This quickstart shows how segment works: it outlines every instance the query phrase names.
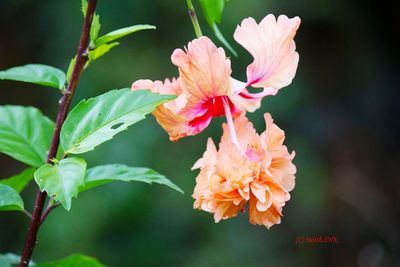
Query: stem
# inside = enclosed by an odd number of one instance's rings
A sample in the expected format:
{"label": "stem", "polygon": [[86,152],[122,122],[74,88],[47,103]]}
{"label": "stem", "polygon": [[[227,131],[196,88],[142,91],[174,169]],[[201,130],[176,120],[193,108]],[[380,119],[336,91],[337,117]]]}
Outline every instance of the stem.
{"label": "stem", "polygon": [[236,132],[234,125],[230,107],[229,103],[226,98],[227,97],[223,97],[223,105],[226,117],[230,135],[231,137],[232,142],[236,145],[239,150],[241,150],[239,144]]}
{"label": "stem", "polygon": [[58,202],[50,205],[50,202],[49,204],[46,208],[41,217],[40,221],[40,225],[42,224],[47,217],[50,212],[61,204],[62,203]]}
{"label": "stem", "polygon": [[[52,164],[52,159],[55,158],[58,150],[60,134],[61,128],[66,118],[71,101],[76,89],[83,68],[88,59],[87,51],[88,49],[90,29],[97,1],[98,0],[89,0],[86,14],[83,25],[76,57],[77,59],[69,82],[65,92],[61,98],[56,122],[56,126],[53,135],[52,140],[47,159],[47,163]],[[42,192],[38,190],[30,224],[21,256],[19,267],[27,267],[30,261],[34,247],[37,242],[37,235],[41,222],[41,217],[45,201],[47,196],[46,192]]]}
{"label": "stem", "polygon": [[193,27],[195,31],[196,37],[199,38],[203,36],[202,33],[198,20],[196,14],[194,7],[191,0],[187,0],[187,3],[189,15],[191,19],[193,26]]}

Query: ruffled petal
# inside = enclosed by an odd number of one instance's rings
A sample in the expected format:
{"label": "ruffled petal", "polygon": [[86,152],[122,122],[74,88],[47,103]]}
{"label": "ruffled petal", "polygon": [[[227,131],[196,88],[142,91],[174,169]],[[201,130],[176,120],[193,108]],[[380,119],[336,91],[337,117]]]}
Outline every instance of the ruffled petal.
{"label": "ruffled petal", "polygon": [[272,117],[269,112],[264,114],[264,118],[266,125],[266,129],[263,133],[262,135],[266,138],[262,138],[264,142],[265,140],[265,146],[267,146],[269,150],[281,147],[283,144],[285,138],[285,134],[283,130],[281,130],[275,123],[274,125]]}
{"label": "ruffled petal", "polygon": [[[259,147],[259,137],[254,128],[252,123],[248,120],[245,114],[240,114],[234,121],[234,126],[236,134],[239,144],[241,151],[246,152],[250,148]],[[223,128],[223,134],[221,140],[220,146],[224,146],[226,144],[230,145],[232,142],[230,133],[228,125],[224,122],[222,126]]]}
{"label": "ruffled petal", "polygon": [[226,58],[224,50],[221,48],[217,48],[209,38],[205,37],[201,37],[190,42],[186,50],[176,49],[171,56],[172,63],[179,68],[180,79],[181,87],[187,95],[191,104],[197,104],[218,96],[229,95],[231,91],[230,77],[231,71],[230,60]]}
{"label": "ruffled petal", "polygon": [[207,147],[205,152],[204,153],[202,158],[201,158],[197,161],[196,162],[191,169],[192,170],[198,169],[201,168],[209,168],[209,169],[216,165],[217,161],[217,149],[212,139],[210,138],[208,138],[207,143]]}
{"label": "ruffled petal", "polygon": [[170,80],[166,79],[164,83],[160,81],[142,80],[135,81],[130,88],[133,90],[149,89],[153,92],[163,94],[173,94],[177,95],[177,98],[173,100],[158,106],[156,110],[153,113],[157,121],[164,129],[169,135],[171,141],[176,141],[179,139],[188,135],[193,135],[197,133],[195,129],[188,124],[190,120],[182,115],[181,114],[182,109],[186,106],[187,102],[186,96],[183,94],[181,89],[179,85],[179,81],[175,79]]}
{"label": "ruffled petal", "polygon": [[273,225],[281,223],[282,209],[286,201],[290,200],[290,195],[277,183],[273,179],[268,179],[261,184],[259,183],[253,183],[251,186],[251,195],[249,205],[249,221],[254,224],[263,225],[269,228]]}
{"label": "ruffled petal", "polygon": [[267,151],[271,157],[271,161],[266,170],[267,173],[288,192],[289,192],[294,188],[295,184],[295,180],[296,168],[292,161],[295,156],[295,152],[289,153],[287,147],[283,144],[285,137],[284,131],[280,129],[277,125],[273,123],[273,119],[269,113],[265,113],[264,116],[266,124],[266,130],[261,134],[260,138],[262,147]]}
{"label": "ruffled petal", "polygon": [[194,208],[203,210],[214,214],[215,222],[232,217],[237,215],[239,211],[243,211],[247,200],[250,198],[250,185],[253,175],[253,169],[250,162],[237,148],[234,144],[226,145],[222,147],[217,151],[215,146],[211,139],[209,139],[206,152],[204,154],[202,159],[196,163],[194,167],[201,167],[200,172],[196,179],[196,185],[192,196],[195,199]]}
{"label": "ruffled petal", "polygon": [[295,75],[298,63],[299,56],[295,49],[295,43],[293,39],[300,24],[300,17],[295,17],[291,19],[284,15],[279,16],[276,21],[275,16],[270,14],[265,17],[258,25],[253,18],[247,18],[242,21],[241,25],[236,28],[234,35],[234,39],[246,49],[253,56],[254,60],[247,68],[247,85],[259,88],[264,88],[265,93],[276,94],[277,90],[290,84]]}

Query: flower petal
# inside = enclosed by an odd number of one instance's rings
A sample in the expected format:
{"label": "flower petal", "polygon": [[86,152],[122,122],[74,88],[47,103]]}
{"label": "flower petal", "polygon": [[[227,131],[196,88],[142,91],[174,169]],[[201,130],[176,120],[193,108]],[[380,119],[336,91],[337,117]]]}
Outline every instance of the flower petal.
{"label": "flower petal", "polygon": [[[278,184],[274,180],[270,179],[262,185],[255,183],[251,184],[252,192],[249,203],[249,221],[253,224],[263,225],[269,228],[273,225],[281,223],[282,209],[286,201],[290,200],[290,195]],[[263,198],[259,198],[265,194],[266,198],[267,198],[265,202],[262,202]],[[264,188],[267,190],[260,190]]]}
{"label": "flower petal", "polygon": [[201,167],[200,172],[196,179],[196,185],[192,197],[195,199],[194,208],[203,210],[214,214],[214,218],[216,222],[231,217],[236,216],[239,211],[243,211],[247,200],[250,198],[250,191],[249,184],[252,180],[253,174],[251,163],[239,150],[234,144],[226,144],[217,151],[215,146],[211,139],[209,139],[206,152],[204,154],[202,159],[196,163],[194,167]]}
{"label": "flower petal", "polygon": [[231,89],[230,78],[231,71],[230,60],[226,58],[224,50],[221,48],[217,48],[209,38],[205,37],[202,37],[189,42],[186,52],[181,49],[176,49],[171,56],[172,63],[179,68],[181,86],[183,90],[188,96],[189,102],[192,104],[196,104],[218,96],[226,95],[230,94]]}
{"label": "flower petal", "polygon": [[196,162],[191,169],[192,170],[198,169],[201,168],[211,168],[211,167],[216,165],[217,161],[217,149],[212,139],[210,138],[208,138],[207,143],[207,147],[205,152],[204,153],[202,158],[201,158],[197,161]]}
{"label": "flower petal", "polygon": [[196,134],[196,130],[189,126],[189,120],[180,114],[181,110],[186,106],[187,102],[186,96],[183,94],[181,89],[179,85],[179,81],[175,79],[170,80],[166,79],[164,83],[160,81],[143,80],[139,80],[134,82],[131,87],[132,90],[148,89],[154,92],[162,94],[174,94],[178,96],[175,100],[170,101],[158,106],[156,110],[153,113],[158,123],[166,130],[170,137],[170,141],[176,141],[179,139],[188,135],[192,135]]}
{"label": "flower petal", "polygon": [[[258,146],[259,138],[254,128],[252,123],[248,120],[245,114],[240,114],[234,121],[234,126],[236,134],[240,147],[241,151],[246,151],[250,147],[254,147]],[[231,145],[232,141],[228,125],[224,122],[222,126],[223,128],[223,134],[221,140],[220,146],[227,144]]]}
{"label": "flower petal", "polygon": [[287,147],[283,144],[285,137],[285,133],[277,125],[273,123],[273,119],[269,113],[266,113],[264,116],[266,124],[266,130],[262,133],[260,137],[261,143],[264,149],[268,151],[272,159],[270,164],[267,168],[267,173],[288,192],[289,192],[294,188],[295,184],[295,178],[296,168],[292,161],[295,156],[295,153],[289,154]]}
{"label": "flower petal", "polygon": [[253,18],[247,18],[242,21],[241,25],[236,28],[234,35],[235,40],[245,48],[253,56],[254,60],[247,68],[247,85],[259,88],[267,88],[274,95],[274,91],[269,88],[277,90],[290,84],[295,75],[299,58],[298,54],[295,50],[295,44],[293,39],[300,24],[300,17],[295,17],[290,19],[284,15],[279,16],[277,21],[274,15],[270,14],[265,17],[258,25]]}

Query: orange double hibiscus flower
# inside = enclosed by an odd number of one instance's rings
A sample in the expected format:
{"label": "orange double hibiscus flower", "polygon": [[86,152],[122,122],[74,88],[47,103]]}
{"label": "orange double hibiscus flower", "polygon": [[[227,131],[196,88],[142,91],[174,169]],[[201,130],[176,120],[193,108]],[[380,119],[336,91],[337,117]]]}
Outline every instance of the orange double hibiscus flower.
{"label": "orange double hibiscus flower", "polygon": [[[273,122],[269,113],[265,114],[266,131],[260,135],[256,133],[252,125],[245,116],[245,112],[252,112],[259,108],[263,97],[274,95],[282,88],[290,84],[295,75],[299,58],[293,39],[300,24],[300,19],[296,17],[290,19],[282,14],[277,19],[272,15],[268,15],[258,25],[253,18],[244,19],[234,32],[234,39],[252,55],[254,60],[247,68],[247,82],[241,82],[231,77],[231,63],[222,48],[217,48],[209,38],[201,37],[190,42],[184,50],[176,48],[171,57],[172,63],[179,68],[179,77],[163,81],[139,80],[132,83],[132,90],[147,89],[162,94],[175,94],[177,98],[158,107],[153,113],[159,123],[168,133],[172,142],[181,138],[198,134],[206,128],[214,117],[226,115],[227,120],[218,150],[211,139],[209,139],[206,152],[193,168],[200,168],[200,172],[196,179],[197,184],[193,196],[195,200],[194,207],[213,213],[216,222],[237,215],[238,211],[244,211],[248,201],[250,223],[265,225],[269,227],[280,222],[283,206],[290,197],[289,192],[293,189],[296,169],[292,162],[295,153],[290,154],[283,144],[284,134]],[[249,92],[248,87],[263,89],[256,93]]]}

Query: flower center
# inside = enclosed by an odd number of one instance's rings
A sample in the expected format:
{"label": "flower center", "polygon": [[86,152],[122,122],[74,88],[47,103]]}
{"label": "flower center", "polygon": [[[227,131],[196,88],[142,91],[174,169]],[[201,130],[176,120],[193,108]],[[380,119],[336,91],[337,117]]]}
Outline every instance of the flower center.
{"label": "flower center", "polygon": [[197,127],[201,128],[203,124],[207,125],[212,118],[221,116],[225,115],[224,99],[227,98],[228,105],[230,113],[232,109],[232,111],[235,112],[235,107],[231,101],[225,96],[216,96],[218,97],[211,98],[206,101],[201,105],[200,110],[202,110],[202,115],[199,116],[190,121],[189,124],[192,127]]}

